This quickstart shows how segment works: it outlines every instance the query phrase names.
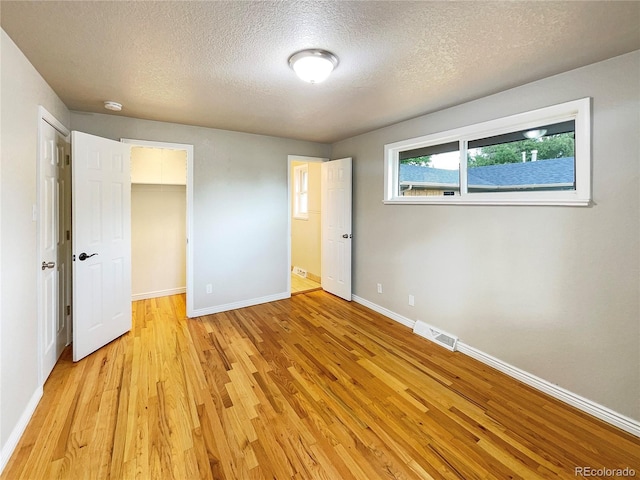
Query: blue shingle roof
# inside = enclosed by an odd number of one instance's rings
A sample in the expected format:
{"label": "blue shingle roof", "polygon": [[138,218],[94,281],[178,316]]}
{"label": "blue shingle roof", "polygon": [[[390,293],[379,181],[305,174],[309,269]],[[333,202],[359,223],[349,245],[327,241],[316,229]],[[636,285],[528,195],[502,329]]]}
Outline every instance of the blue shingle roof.
{"label": "blue shingle roof", "polygon": [[[557,159],[541,160],[534,162],[503,164],[468,168],[468,186],[488,187],[541,185],[558,184],[573,184],[575,178],[574,157],[567,157]],[[445,185],[458,186],[458,170],[448,170],[412,165],[401,164],[399,170],[400,184]]]}
{"label": "blue shingle roof", "polygon": [[449,170],[405,164],[400,164],[399,175],[401,183],[413,183],[446,184],[458,184],[459,175],[457,170]]}

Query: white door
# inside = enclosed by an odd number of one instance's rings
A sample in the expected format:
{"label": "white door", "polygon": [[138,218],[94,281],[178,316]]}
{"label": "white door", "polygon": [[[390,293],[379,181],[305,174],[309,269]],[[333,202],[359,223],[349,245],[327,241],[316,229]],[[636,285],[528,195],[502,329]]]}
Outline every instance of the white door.
{"label": "white door", "polygon": [[74,253],[73,284],[73,360],[78,361],[131,329],[131,263],[130,208],[131,195],[130,180],[130,145],[74,131],[72,135],[73,219],[73,249]]}
{"label": "white door", "polygon": [[40,147],[39,180],[39,241],[40,261],[38,265],[39,273],[39,306],[41,322],[42,382],[47,379],[68,341],[68,330],[69,318],[66,307],[67,283],[70,274],[68,259],[69,240],[66,235],[68,218],[66,214],[65,201],[68,197],[69,181],[69,167],[66,163],[68,148],[68,143],[65,136],[41,118],[39,149]]}
{"label": "white door", "polygon": [[322,163],[321,191],[322,199],[322,267],[321,280],[323,289],[346,300],[351,301],[351,284],[352,208],[352,158],[346,158]]}

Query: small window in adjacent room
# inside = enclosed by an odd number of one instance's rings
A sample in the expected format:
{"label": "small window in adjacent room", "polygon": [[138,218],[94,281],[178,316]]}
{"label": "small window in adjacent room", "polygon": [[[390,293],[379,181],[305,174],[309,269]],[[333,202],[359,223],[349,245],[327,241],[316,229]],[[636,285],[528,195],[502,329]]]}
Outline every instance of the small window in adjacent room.
{"label": "small window in adjacent room", "polygon": [[582,206],[589,205],[591,200],[590,116],[590,98],[578,100],[452,130],[385,145],[385,204],[473,204],[496,205],[563,205]]}
{"label": "small window in adjacent room", "polygon": [[294,167],[294,218],[299,219],[308,219],[308,164],[305,164]]}

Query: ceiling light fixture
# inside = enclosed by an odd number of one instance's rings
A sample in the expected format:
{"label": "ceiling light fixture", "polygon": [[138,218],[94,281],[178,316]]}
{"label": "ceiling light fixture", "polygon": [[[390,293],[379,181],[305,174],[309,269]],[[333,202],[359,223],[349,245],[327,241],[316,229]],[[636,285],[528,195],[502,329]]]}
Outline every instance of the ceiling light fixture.
{"label": "ceiling light fixture", "polygon": [[339,62],[337,56],[325,50],[317,49],[308,49],[294,53],[289,59],[289,66],[293,69],[300,79],[310,83],[319,83],[325,80],[337,66]]}
{"label": "ceiling light fixture", "polygon": [[104,103],[104,107],[109,110],[116,111],[121,111],[122,109],[122,104],[112,101],[105,101]]}
{"label": "ceiling light fixture", "polygon": [[524,136],[529,139],[539,139],[544,136],[547,132],[547,130],[545,129],[533,129],[535,130],[530,130],[523,133]]}

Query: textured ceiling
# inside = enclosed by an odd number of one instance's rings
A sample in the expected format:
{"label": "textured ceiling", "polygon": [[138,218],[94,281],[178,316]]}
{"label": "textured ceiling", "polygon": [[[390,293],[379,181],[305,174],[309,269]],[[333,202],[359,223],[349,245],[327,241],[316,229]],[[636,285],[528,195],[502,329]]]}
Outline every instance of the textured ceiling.
{"label": "textured ceiling", "polygon": [[[490,2],[312,1],[260,2],[44,1],[0,2],[1,26],[71,110],[105,113],[103,100],[114,100],[125,105],[120,115],[324,142],[332,142],[425,113],[431,112],[640,48],[640,2],[536,2]],[[287,65],[288,56],[302,48],[324,48],[340,57],[340,65],[325,83],[314,85],[300,82]]]}

